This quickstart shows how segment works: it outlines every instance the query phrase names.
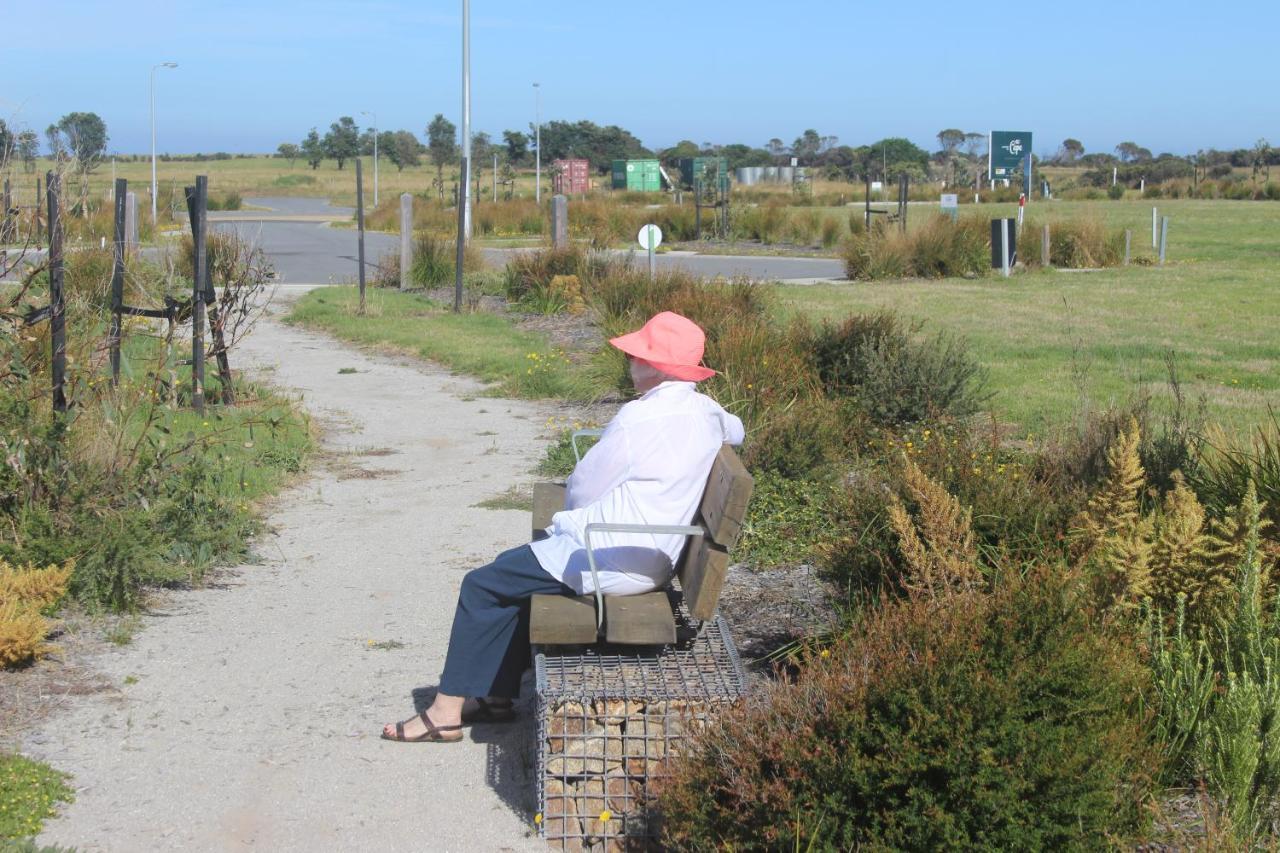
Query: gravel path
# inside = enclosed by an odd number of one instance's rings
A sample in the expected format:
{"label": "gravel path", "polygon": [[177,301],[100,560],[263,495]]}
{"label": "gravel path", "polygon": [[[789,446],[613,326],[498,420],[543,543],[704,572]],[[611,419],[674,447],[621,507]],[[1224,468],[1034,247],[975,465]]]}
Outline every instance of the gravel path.
{"label": "gravel path", "polygon": [[263,537],[256,549],[264,562],[226,572],[209,588],[164,597],[130,645],[105,651],[90,663],[113,688],[78,698],[27,738],[23,750],[73,774],[78,797],[38,840],[91,850],[545,850],[529,831],[533,793],[531,764],[532,719],[527,707],[518,724],[478,726],[458,745],[400,745],[379,740],[380,723],[410,716],[438,679],[458,584],[466,570],[527,539],[528,513],[474,508],[512,483],[531,482],[552,406],[481,397],[478,384],[439,369],[351,351],[324,338],[268,320],[244,344],[237,360],[284,389],[296,390],[325,430],[324,452],[315,474],[280,498],[268,521],[276,533]]}

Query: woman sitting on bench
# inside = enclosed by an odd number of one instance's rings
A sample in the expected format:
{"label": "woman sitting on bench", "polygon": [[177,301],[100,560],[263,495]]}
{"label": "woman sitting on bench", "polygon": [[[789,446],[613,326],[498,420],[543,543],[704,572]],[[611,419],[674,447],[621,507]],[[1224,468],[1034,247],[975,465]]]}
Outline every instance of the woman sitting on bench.
{"label": "woman sitting on bench", "polygon": [[[587,524],[596,522],[688,525],[695,515],[713,460],[724,443],[740,445],[745,434],[740,420],[694,386],[716,372],[700,365],[706,343],[703,331],[693,322],[673,312],[661,312],[639,330],[610,340],[612,345],[628,355],[631,379],[639,398],[624,405],[604,430],[599,442],[581,459],[567,482],[565,509],[555,515],[544,539],[501,553],[490,565],[468,572],[461,586],[443,672],[433,704],[415,718],[384,726],[382,738],[405,742],[455,742],[461,740],[463,723],[512,720],[522,674],[529,664],[528,618],[530,597],[537,594],[587,595],[594,592],[583,538]],[[680,535],[606,533],[592,536],[602,593],[628,596],[655,590],[667,584],[685,541]]]}

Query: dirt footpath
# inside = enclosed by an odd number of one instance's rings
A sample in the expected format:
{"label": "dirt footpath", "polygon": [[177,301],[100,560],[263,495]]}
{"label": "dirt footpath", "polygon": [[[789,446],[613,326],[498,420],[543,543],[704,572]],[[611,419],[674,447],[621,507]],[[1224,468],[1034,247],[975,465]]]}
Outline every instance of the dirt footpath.
{"label": "dirt footpath", "polygon": [[527,707],[518,724],[475,726],[461,744],[395,744],[378,739],[381,723],[410,716],[440,675],[456,592],[465,571],[528,539],[527,513],[478,509],[475,504],[534,478],[530,471],[544,449],[550,406],[481,397],[478,384],[438,369],[362,354],[268,319],[246,341],[235,360],[282,388],[297,392],[325,430],[324,453],[314,475],[282,497],[268,519],[274,531],[255,547],[263,562],[226,573],[210,588],[166,596],[129,646],[111,649],[90,662],[115,689],[79,698],[26,739],[23,750],[73,774],[77,798],[38,840],[90,850],[545,850],[530,832],[533,794],[531,763],[532,719]]}

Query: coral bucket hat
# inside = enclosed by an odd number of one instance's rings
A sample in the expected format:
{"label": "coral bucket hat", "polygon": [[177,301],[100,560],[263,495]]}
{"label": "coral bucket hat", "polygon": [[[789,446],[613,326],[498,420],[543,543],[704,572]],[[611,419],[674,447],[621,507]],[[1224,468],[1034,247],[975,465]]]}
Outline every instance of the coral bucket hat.
{"label": "coral bucket hat", "polygon": [[664,311],[654,316],[639,330],[609,340],[612,345],[627,354],[646,361],[669,376],[686,381],[700,381],[715,375],[716,371],[700,365],[704,353],[705,333],[696,323],[674,312]]}

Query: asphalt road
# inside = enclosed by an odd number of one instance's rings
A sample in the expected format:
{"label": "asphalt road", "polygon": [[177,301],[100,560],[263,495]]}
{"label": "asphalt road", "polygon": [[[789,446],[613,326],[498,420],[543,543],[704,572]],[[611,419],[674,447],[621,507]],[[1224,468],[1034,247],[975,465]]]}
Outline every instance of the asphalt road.
{"label": "asphalt road", "polygon": [[[322,284],[351,282],[357,278],[357,235],[354,229],[332,227],[324,223],[264,221],[218,221],[211,213],[210,224],[221,230],[233,230],[261,246],[275,264],[278,280],[283,284]],[[701,276],[745,276],[758,279],[808,282],[843,278],[842,263],[833,259],[760,256],[705,255],[676,252],[658,255],[655,262],[658,269],[682,269]],[[296,198],[246,198],[248,205],[270,209],[272,213],[312,216],[331,213],[337,219],[349,219],[352,209],[331,207],[325,199]],[[365,239],[366,265],[374,265],[386,254],[398,251],[398,238],[391,234],[368,232]],[[483,254],[489,265],[502,266],[513,253],[528,250],[512,249],[484,249]],[[636,264],[645,264],[645,257],[637,251],[634,258]]]}

